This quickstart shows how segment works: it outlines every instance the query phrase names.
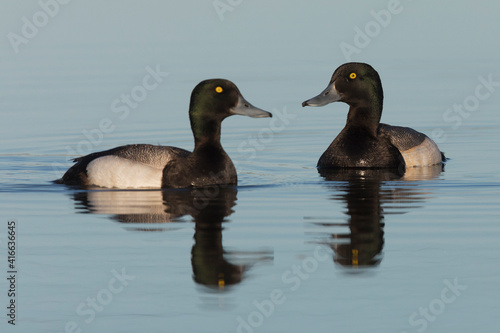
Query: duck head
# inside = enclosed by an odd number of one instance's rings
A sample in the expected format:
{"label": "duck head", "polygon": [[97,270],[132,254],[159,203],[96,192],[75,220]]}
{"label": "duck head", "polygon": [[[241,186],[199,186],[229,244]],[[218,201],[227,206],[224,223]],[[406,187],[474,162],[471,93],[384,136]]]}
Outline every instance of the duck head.
{"label": "duck head", "polygon": [[377,113],[381,114],[383,101],[383,93],[381,81],[377,72],[369,65],[365,63],[346,63],[337,68],[333,74],[328,86],[318,95],[302,103],[302,107],[309,106],[317,107],[326,105],[330,103],[339,101],[344,102],[354,108],[367,108],[375,109]]}
{"label": "duck head", "polygon": [[235,84],[228,80],[222,79],[209,79],[201,82],[194,88],[191,96],[189,112],[191,124],[195,139],[206,136],[220,135],[220,123],[227,117],[233,115],[242,115],[255,118],[272,117],[271,113],[255,107],[244,98]]}

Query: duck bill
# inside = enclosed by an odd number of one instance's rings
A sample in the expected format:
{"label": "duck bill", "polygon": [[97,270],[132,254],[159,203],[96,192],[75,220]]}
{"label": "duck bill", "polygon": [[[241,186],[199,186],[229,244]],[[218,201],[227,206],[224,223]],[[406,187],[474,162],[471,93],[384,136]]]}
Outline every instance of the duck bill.
{"label": "duck bill", "polygon": [[257,118],[272,117],[271,113],[255,107],[247,101],[240,95],[240,96],[237,103],[234,107],[229,110],[230,113],[234,115],[241,115],[248,116],[253,118]]}
{"label": "duck bill", "polygon": [[317,107],[326,105],[330,103],[340,101],[342,97],[335,87],[335,81],[333,81],[318,95],[310,99],[303,102],[302,105],[303,107],[308,106]]}

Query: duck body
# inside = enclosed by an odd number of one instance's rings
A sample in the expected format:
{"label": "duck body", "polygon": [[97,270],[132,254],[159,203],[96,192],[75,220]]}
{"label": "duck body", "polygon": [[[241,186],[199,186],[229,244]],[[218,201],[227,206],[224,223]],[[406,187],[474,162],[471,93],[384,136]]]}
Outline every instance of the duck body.
{"label": "duck body", "polygon": [[370,65],[362,63],[348,63],[339,67],[334,73],[327,88],[317,96],[303,102],[302,106],[321,106],[338,101],[346,102],[350,106],[345,127],[322,155],[317,164],[318,168],[396,168],[401,169],[439,164],[445,161],[444,155],[433,141],[424,134],[407,127],[393,126],[380,123],[383,101],[383,93],[381,81],[379,75]]}
{"label": "duck body", "polygon": [[220,79],[212,79],[200,82],[194,89],[191,96],[189,115],[195,143],[193,152],[175,147],[144,144],[127,145],[100,152],[94,153],[74,159],[75,164],[56,182],[61,184],[85,186],[97,186],[111,188],[173,188],[196,187],[215,185],[237,185],[237,174],[234,165],[220,143],[221,123],[228,116],[236,114],[259,118],[273,116],[269,112],[256,108],[244,99],[236,86],[231,81]]}
{"label": "duck body", "polygon": [[397,168],[401,165],[403,158],[400,152],[391,142],[389,137],[385,135],[374,135],[361,127],[348,127],[346,126],[330,145],[320,158],[317,165],[320,168]]}
{"label": "duck body", "polygon": [[55,182],[68,185],[91,186],[98,186],[110,188],[156,188],[161,186],[162,180],[163,170],[170,162],[174,160],[187,158],[192,152],[176,147],[143,144],[136,144],[122,146],[108,150],[94,153],[74,159],[75,164],[64,174],[62,178]]}
{"label": "duck body", "polygon": [[162,185],[163,188],[174,188],[197,187],[215,184],[237,185],[237,174],[234,165],[229,157],[222,147],[208,144],[202,144],[192,153],[184,159],[171,160],[173,161],[167,164],[163,170]]}
{"label": "duck body", "polygon": [[398,126],[393,126],[381,123],[378,128],[379,135],[387,137],[390,141],[400,152],[405,162],[406,167],[413,167],[428,166],[442,164],[446,159],[444,155],[440,150],[436,143],[426,135],[411,128]]}

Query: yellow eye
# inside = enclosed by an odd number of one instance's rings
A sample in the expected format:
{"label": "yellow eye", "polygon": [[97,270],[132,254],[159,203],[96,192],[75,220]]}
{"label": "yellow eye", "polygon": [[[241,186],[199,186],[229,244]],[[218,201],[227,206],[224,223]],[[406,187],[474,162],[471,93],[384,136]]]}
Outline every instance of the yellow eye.
{"label": "yellow eye", "polygon": [[356,73],[352,72],[354,73],[352,73],[349,75],[350,79],[355,79],[357,77]]}
{"label": "yellow eye", "polygon": [[223,88],[219,86],[218,85],[215,89],[216,92],[219,93],[223,92]]}

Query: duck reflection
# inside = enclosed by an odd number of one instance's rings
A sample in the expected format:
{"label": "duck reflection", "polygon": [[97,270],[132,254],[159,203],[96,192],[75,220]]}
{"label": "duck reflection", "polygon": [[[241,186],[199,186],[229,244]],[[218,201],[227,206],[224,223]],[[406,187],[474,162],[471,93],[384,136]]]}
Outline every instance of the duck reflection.
{"label": "duck reflection", "polygon": [[195,223],[194,244],[191,251],[191,261],[194,281],[199,284],[219,290],[227,290],[227,287],[240,283],[243,279],[246,272],[257,262],[273,260],[272,250],[242,252],[224,250],[222,242],[223,223],[229,222],[226,218],[234,212],[233,208],[237,204],[237,188],[223,188],[219,186],[194,189],[154,191],[96,190],[75,193],[74,198],[78,207],[89,213],[110,215],[110,219],[131,225],[127,229],[137,231],[160,231],[177,229],[184,215],[190,215]]}
{"label": "duck reflection", "polygon": [[166,206],[163,201],[163,195],[162,191],[152,190],[120,190],[95,189],[87,191],[77,192],[72,195],[75,202],[77,210],[86,213],[109,215],[110,219],[123,223],[128,223],[131,225],[126,229],[140,231],[161,231],[179,228],[174,224],[160,224],[168,222],[180,222],[182,217],[190,212],[183,207],[169,207],[168,212]]}
{"label": "duck reflection", "polygon": [[324,221],[312,222],[315,226],[320,226],[320,242],[332,248],[334,252],[334,262],[344,267],[356,268],[361,267],[371,267],[379,265],[382,260],[382,251],[384,244],[384,215],[391,214],[402,214],[421,205],[432,194],[419,188],[419,180],[428,180],[438,177],[442,170],[442,165],[433,167],[417,168],[410,169],[403,175],[395,171],[370,169],[319,170],[320,175],[328,182],[324,184],[333,192],[330,198],[345,203],[347,217],[345,222],[335,222]]}

